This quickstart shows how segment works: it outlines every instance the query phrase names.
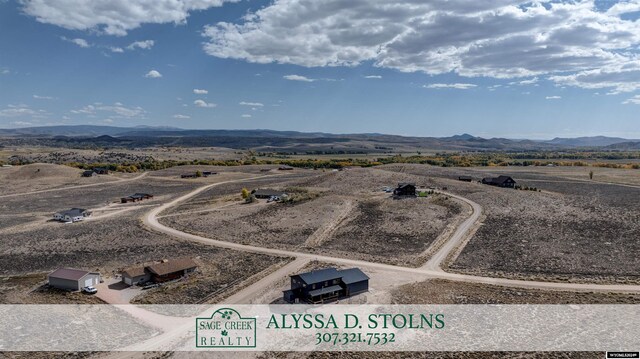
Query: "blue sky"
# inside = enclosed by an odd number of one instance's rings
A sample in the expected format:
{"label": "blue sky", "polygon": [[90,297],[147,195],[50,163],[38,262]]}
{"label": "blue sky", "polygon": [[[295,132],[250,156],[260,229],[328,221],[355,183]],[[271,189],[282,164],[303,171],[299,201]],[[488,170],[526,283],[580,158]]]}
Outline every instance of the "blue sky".
{"label": "blue sky", "polygon": [[149,125],[220,129],[267,129],[351,133],[373,132],[422,136],[446,136],[465,132],[485,137],[542,138],[604,135],[640,138],[640,29],[638,1],[529,2],[505,0],[478,3],[459,0],[410,1],[316,0],[243,1],[209,0],[59,0],[0,1],[0,128],[69,124],[88,124],[122,126]]}

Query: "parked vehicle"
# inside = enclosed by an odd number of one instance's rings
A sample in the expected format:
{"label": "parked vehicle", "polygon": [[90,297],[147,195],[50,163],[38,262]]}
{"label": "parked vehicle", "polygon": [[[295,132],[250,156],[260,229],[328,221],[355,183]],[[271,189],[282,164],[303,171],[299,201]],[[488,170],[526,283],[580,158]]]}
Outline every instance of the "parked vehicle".
{"label": "parked vehicle", "polygon": [[82,287],[82,291],[89,294],[93,294],[97,293],[97,289],[94,287],[92,286]]}

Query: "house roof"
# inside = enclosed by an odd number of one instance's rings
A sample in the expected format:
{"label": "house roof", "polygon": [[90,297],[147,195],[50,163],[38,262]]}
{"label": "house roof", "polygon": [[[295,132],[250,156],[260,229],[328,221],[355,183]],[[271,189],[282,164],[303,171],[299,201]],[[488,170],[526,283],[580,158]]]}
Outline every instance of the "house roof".
{"label": "house roof", "polygon": [[132,267],[126,269],[122,271],[122,275],[125,276],[132,278],[135,277],[142,276],[146,274],[145,267]]}
{"label": "house roof", "polygon": [[295,275],[305,282],[307,284],[317,283],[321,282],[336,279],[341,277],[336,268],[331,267],[329,268],[302,273]]}
{"label": "house roof", "polygon": [[409,186],[416,187],[415,183],[399,183],[398,186],[398,188],[404,188]]}
{"label": "house roof", "polygon": [[497,184],[499,185],[504,183],[509,180],[515,182],[512,177],[503,175],[493,178],[484,178],[483,181]]}
{"label": "house roof", "polygon": [[87,212],[86,209],[78,208],[72,208],[72,209],[65,211],[59,212],[62,216],[66,216],[69,215],[70,217],[81,216],[83,215],[83,213]]}
{"label": "house roof", "polygon": [[470,176],[458,176],[459,179],[472,179],[472,177]]}
{"label": "house roof", "polygon": [[198,265],[190,258],[180,258],[178,259],[172,260],[165,262],[152,265],[146,267],[149,271],[156,275],[164,275],[197,267]]}
{"label": "house roof", "polygon": [[77,269],[67,268],[61,268],[49,274],[49,277],[64,279],[69,280],[78,280],[90,273],[89,271]]}
{"label": "house roof", "polygon": [[310,291],[309,290],[309,295],[312,296],[318,296],[324,294],[336,292],[342,290],[342,287],[338,285],[334,285],[332,286],[326,287]]}
{"label": "house roof", "polygon": [[339,271],[339,273],[342,277],[342,281],[346,284],[349,284],[367,280],[370,278],[358,268],[352,268],[348,269]]}

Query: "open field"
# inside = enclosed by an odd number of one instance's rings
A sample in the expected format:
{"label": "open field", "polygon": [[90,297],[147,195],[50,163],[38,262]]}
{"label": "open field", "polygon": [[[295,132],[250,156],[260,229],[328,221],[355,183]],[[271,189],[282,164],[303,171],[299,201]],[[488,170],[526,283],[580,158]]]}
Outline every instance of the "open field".
{"label": "open field", "polygon": [[[640,202],[635,200],[640,194],[640,188],[589,181],[578,181],[566,178],[567,174],[578,177],[585,169],[577,168],[563,168],[561,173],[557,168],[539,168],[525,172],[499,167],[491,171],[465,168],[444,168],[416,165],[382,166],[386,170],[401,171],[423,175],[428,182],[435,186],[447,187],[450,192],[461,195],[478,203],[484,208],[483,224],[449,268],[466,273],[552,280],[626,282],[635,282],[639,281],[640,265],[635,255],[640,249]],[[456,180],[458,175],[469,175],[478,180],[482,177],[510,173],[519,184],[537,187],[541,192],[497,188],[476,183],[464,183]],[[640,172],[631,172],[619,170],[630,176],[640,177]]]}
{"label": "open field", "polygon": [[[398,182],[421,180],[415,176],[387,173],[379,171],[375,177],[371,169],[352,169],[343,171],[305,171],[313,175],[282,182],[282,178],[266,178],[243,183],[214,187],[160,215],[161,223],[186,232],[230,242],[276,248],[306,251],[406,265],[419,265],[420,256],[447,226],[461,218],[463,205],[452,199],[439,195],[423,198],[396,200],[380,190],[384,185],[395,186]],[[241,188],[250,184],[254,185],[248,189],[264,187],[285,189],[291,187],[314,193],[315,198],[293,204],[267,203],[263,200],[251,205],[236,201]]]}
{"label": "open field", "polygon": [[431,279],[426,281],[404,284],[394,289],[391,294],[393,304],[636,304],[640,303],[640,294],[600,293],[576,292],[515,288],[450,281],[439,279]]}

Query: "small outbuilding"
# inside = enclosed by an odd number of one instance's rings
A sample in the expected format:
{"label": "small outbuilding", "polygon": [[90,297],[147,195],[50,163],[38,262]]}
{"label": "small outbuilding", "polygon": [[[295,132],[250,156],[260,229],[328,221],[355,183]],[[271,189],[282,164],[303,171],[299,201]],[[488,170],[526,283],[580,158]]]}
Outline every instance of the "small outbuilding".
{"label": "small outbuilding", "polygon": [[273,197],[282,198],[287,196],[287,193],[284,192],[279,190],[269,189],[254,189],[251,193],[255,198],[262,199],[268,199]]}
{"label": "small outbuilding", "polygon": [[392,192],[396,196],[415,196],[416,194],[416,187],[415,183],[399,183],[397,188]]}
{"label": "small outbuilding", "polygon": [[58,212],[53,215],[53,219],[58,221],[65,222],[74,222],[81,221],[90,216],[91,216],[91,212],[85,209],[79,208],[73,208],[67,211]]}
{"label": "small outbuilding", "polygon": [[292,166],[286,165],[282,165],[278,167],[278,170],[293,170],[294,168]]}
{"label": "small outbuilding", "polygon": [[126,197],[122,197],[121,199],[121,203],[135,202],[153,198],[153,195],[145,193],[136,193],[134,194]]}
{"label": "small outbuilding", "polygon": [[482,179],[482,183],[488,185],[506,188],[515,188],[516,183],[511,176],[507,176],[502,175],[494,178],[488,178],[490,177],[484,178]]}
{"label": "small outbuilding", "polygon": [[306,302],[311,303],[322,303],[332,301],[362,293],[368,291],[368,287],[369,277],[358,268],[339,270],[335,268],[327,268],[319,270],[293,275],[291,277],[291,289],[283,291],[283,299],[290,303]]}
{"label": "small outbuilding", "polygon": [[472,177],[468,176],[459,176],[458,179],[459,181],[468,182],[472,182]]}
{"label": "small outbuilding", "polygon": [[82,177],[93,177],[97,175],[93,170],[87,170],[82,172]]}
{"label": "small outbuilding", "polygon": [[101,278],[100,273],[87,271],[78,269],[66,268],[60,268],[48,275],[48,282],[51,287],[65,290],[78,291],[85,287],[97,285],[100,281]]}
{"label": "small outbuilding", "polygon": [[191,173],[187,174],[181,174],[181,178],[197,178],[197,175],[194,173]]}

